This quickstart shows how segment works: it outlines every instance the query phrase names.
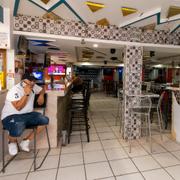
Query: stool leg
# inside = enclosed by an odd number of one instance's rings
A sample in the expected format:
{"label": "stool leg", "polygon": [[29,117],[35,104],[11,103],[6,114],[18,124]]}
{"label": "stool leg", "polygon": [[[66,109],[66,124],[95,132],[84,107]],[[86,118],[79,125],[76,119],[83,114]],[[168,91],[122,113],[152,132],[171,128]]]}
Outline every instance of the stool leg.
{"label": "stool leg", "polygon": [[36,128],[33,129],[34,133],[34,171],[36,171]]}
{"label": "stool leg", "polygon": [[162,130],[161,126],[161,122],[159,109],[157,106],[157,110],[158,120],[159,130],[161,138],[162,142],[163,141]]}
{"label": "stool leg", "polygon": [[50,143],[49,135],[47,126],[45,126],[47,139],[48,141],[48,148],[50,149],[51,148]]}
{"label": "stool leg", "polygon": [[151,124],[150,115],[148,115],[147,119],[148,117],[148,124],[149,134],[150,146],[150,150],[152,154],[152,139],[151,128]]}
{"label": "stool leg", "polygon": [[5,138],[4,140],[5,136],[4,131],[3,129],[2,136],[2,171],[4,174],[5,170]]}
{"label": "stool leg", "polygon": [[89,134],[88,120],[87,115],[87,110],[85,110],[85,119],[86,129],[87,141],[89,142],[90,141]]}

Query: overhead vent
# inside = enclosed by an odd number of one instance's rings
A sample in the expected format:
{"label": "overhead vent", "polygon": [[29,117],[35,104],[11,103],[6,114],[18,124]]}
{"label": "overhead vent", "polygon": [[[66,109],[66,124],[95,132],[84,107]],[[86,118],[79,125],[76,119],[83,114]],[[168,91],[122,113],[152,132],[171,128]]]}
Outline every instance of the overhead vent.
{"label": "overhead vent", "polygon": [[105,7],[105,5],[100,3],[93,2],[87,1],[86,4],[92,12],[95,12]]}
{"label": "overhead vent", "polygon": [[137,9],[128,7],[122,7],[121,9],[123,16],[128,16],[129,15],[137,12]]}

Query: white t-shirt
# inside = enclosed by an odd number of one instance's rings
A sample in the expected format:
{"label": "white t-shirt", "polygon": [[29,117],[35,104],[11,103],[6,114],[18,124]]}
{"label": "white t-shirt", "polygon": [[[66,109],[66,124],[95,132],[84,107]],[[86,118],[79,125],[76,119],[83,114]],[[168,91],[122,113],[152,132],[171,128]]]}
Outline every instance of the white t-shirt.
{"label": "white t-shirt", "polygon": [[6,117],[15,114],[21,114],[28,113],[33,111],[33,107],[34,103],[35,94],[39,94],[42,89],[41,87],[35,84],[32,91],[28,97],[28,100],[25,106],[19,111],[13,106],[12,101],[17,101],[21,99],[25,94],[22,84],[23,83],[18,83],[18,84],[13,87],[13,88],[8,91],[6,98],[4,107],[3,107],[1,119],[3,120]]}

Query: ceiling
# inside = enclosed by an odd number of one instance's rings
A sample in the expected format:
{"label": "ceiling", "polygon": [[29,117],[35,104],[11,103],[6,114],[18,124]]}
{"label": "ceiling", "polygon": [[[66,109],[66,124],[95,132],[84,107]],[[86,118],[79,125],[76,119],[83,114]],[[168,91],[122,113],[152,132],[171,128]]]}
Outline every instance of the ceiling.
{"label": "ceiling", "polygon": [[[86,4],[87,0],[45,0],[27,0],[1,0],[1,3],[3,6],[10,7],[14,15],[21,14],[36,16],[42,16],[48,12],[52,12],[60,17],[64,19],[79,20],[85,23],[91,22],[95,23],[99,22],[103,25],[107,24],[116,25],[120,27],[129,26],[127,25],[146,28],[150,26],[152,28],[168,30],[172,32],[179,31],[180,23],[180,0],[120,0],[93,0],[87,1],[90,3],[97,3],[93,10],[92,6]],[[128,10],[129,14],[126,12],[124,17],[123,15],[122,7]],[[177,8],[173,10],[172,8]]]}
{"label": "ceiling", "polygon": [[[122,64],[124,46],[123,45],[107,43],[99,42],[97,48],[94,48],[94,42],[92,41],[93,42],[86,41],[85,44],[78,40],[58,39],[44,39],[35,37],[31,37],[27,36],[25,37],[30,40],[29,47],[33,53],[38,54],[42,54],[46,52],[50,53],[54,62],[58,64],[59,63],[66,63],[70,62],[77,63],[87,63],[104,65],[107,61],[107,65],[112,65],[116,66],[120,64]],[[171,47],[167,48],[163,47],[164,46],[158,47],[151,46],[147,47],[144,47],[144,63],[147,64],[169,64],[173,61],[172,58],[175,57],[175,63],[176,65],[180,64],[180,53],[179,49]],[[45,45],[40,45],[39,47],[40,42],[39,41],[43,42],[43,41],[48,43]],[[15,35],[15,42],[17,43],[19,35]],[[155,52],[153,57],[151,57],[150,51],[154,51]],[[48,48],[59,48],[59,50],[53,50]],[[34,40],[38,41],[36,42],[32,41]],[[16,43],[14,47],[17,47]],[[116,58],[118,59],[113,59]]]}

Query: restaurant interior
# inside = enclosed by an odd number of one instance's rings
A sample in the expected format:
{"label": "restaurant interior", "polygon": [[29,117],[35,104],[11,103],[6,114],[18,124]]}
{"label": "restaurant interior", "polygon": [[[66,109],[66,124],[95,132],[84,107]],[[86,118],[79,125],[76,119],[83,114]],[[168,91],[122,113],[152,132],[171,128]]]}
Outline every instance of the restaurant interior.
{"label": "restaurant interior", "polygon": [[[70,0],[37,0],[17,0],[13,2],[2,0],[0,4],[0,115],[6,100],[7,93],[13,86],[21,82],[24,73],[28,73],[36,79],[36,84],[45,90],[45,103],[41,106],[34,104],[34,111],[38,111],[49,118],[49,123],[41,134],[35,135],[30,145],[31,151],[27,153],[18,149],[18,154],[14,156],[8,155],[8,132],[0,122],[0,179],[5,180],[17,179],[28,180],[35,179],[60,180],[154,180],[179,180],[180,174],[180,30],[180,3],[175,0],[163,2],[163,0],[150,2],[141,0],[137,2],[122,1],[120,11],[122,16],[117,16],[117,0],[112,0],[114,3],[101,0],[94,2],[81,0],[77,2]],[[24,135],[31,131],[36,132],[37,126],[25,129]],[[23,139],[20,137],[17,144]]]}

